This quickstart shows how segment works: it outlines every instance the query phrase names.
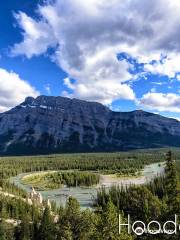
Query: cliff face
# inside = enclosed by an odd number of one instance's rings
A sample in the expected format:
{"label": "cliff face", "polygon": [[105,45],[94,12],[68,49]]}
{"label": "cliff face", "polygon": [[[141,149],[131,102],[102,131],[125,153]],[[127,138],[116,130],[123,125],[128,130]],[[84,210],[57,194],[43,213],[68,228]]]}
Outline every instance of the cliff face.
{"label": "cliff face", "polygon": [[116,151],[140,148],[171,146],[180,146],[180,122],[176,120],[167,118],[154,114],[142,111],[124,112],[114,112],[102,105],[98,103],[60,97],[54,97],[40,96],[36,98],[29,97],[21,104],[7,112],[0,114],[0,154],[29,154],[40,153],[92,151]]}

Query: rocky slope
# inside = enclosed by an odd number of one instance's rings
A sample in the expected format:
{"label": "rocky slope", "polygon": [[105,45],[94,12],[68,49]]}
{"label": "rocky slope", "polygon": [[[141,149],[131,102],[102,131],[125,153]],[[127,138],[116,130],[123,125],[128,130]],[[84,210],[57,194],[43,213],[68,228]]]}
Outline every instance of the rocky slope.
{"label": "rocky slope", "polygon": [[26,98],[24,102],[16,107],[7,112],[0,114],[0,154],[29,154],[42,153],[65,152],[105,151],[116,151],[141,148],[147,148],[167,146],[176,146],[180,147],[180,122],[176,120],[167,118],[154,114],[142,111],[124,112],[114,112],[102,105],[98,103],[60,97],[54,97],[40,96],[35,99],[31,97]]}

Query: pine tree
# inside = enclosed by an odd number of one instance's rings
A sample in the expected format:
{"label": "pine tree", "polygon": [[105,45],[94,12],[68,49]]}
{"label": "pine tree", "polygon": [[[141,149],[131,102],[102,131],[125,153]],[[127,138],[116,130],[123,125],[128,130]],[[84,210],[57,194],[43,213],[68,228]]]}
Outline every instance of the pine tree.
{"label": "pine tree", "polygon": [[88,209],[85,210],[81,212],[80,227],[80,232],[79,239],[83,240],[94,239],[94,235],[96,231],[96,227],[98,222],[98,218],[97,217],[95,213],[94,215],[94,212]]}
{"label": "pine tree", "polygon": [[109,200],[106,206],[105,210],[102,215],[102,236],[104,239],[108,239],[115,240],[117,239],[118,227],[118,217],[117,210],[113,203]]}
{"label": "pine tree", "polygon": [[1,220],[0,225],[0,240],[6,240],[5,232],[4,225]]}
{"label": "pine tree", "polygon": [[[61,218],[59,226],[60,235],[64,236],[64,231],[68,231],[69,237],[71,234],[69,233],[73,233],[72,234],[73,239],[78,239],[77,237],[79,236],[80,232],[80,219],[81,215],[80,210],[80,206],[78,202],[75,198],[69,197],[68,201],[67,201],[65,209],[62,217]],[[60,239],[62,239],[61,237]]]}
{"label": "pine tree", "polygon": [[17,226],[15,230],[15,239],[18,240],[30,240],[30,231],[29,222],[27,218],[25,217],[23,217],[21,221],[20,225]]}
{"label": "pine tree", "polygon": [[73,235],[69,221],[68,223],[61,226],[61,229],[58,233],[58,238],[56,239],[65,240],[73,240]]}
{"label": "pine tree", "polygon": [[172,154],[170,150],[167,154],[166,163],[165,174],[166,190],[167,198],[167,202],[169,209],[169,213],[174,214],[176,213],[177,215],[178,201],[177,183],[177,177],[175,161],[172,158]]}
{"label": "pine tree", "polygon": [[31,232],[32,240],[37,240],[37,236],[39,235],[39,230],[38,223],[35,219],[34,221],[31,228]]}
{"label": "pine tree", "polygon": [[55,232],[53,219],[51,215],[50,210],[48,206],[46,206],[46,207],[43,214],[39,230],[39,239],[42,240],[54,240],[55,236],[54,235]]}
{"label": "pine tree", "polygon": [[[102,224],[101,235],[102,239],[107,240],[131,240],[134,238],[129,234],[127,229],[123,229],[120,235],[119,232],[119,221],[117,208],[115,206],[112,202],[113,201],[109,200],[102,215],[102,221],[101,226]],[[122,219],[121,217],[122,222],[125,222],[123,215],[121,214]]]}

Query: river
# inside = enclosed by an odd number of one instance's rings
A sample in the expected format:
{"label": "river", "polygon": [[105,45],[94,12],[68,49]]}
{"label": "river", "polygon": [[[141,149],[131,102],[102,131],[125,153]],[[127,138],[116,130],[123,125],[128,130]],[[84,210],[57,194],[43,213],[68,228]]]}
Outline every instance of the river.
{"label": "river", "polygon": [[[95,199],[96,198],[99,187],[103,186],[107,188],[114,185],[121,185],[123,186],[132,184],[141,185],[139,184],[144,184],[150,181],[158,175],[159,175],[163,174],[164,170],[164,163],[156,163],[148,165],[147,165],[142,172],[142,175],[138,177],[126,177],[128,178],[115,177],[112,175],[101,175],[100,178],[100,182],[97,186],[91,187],[67,187],[65,186],[59,189],[50,190],[46,191],[39,191],[42,195],[43,199],[47,200],[48,199],[51,201],[55,201],[58,206],[62,205],[63,207],[69,195],[70,196],[75,197],[79,202],[82,209],[85,208],[90,208],[92,205],[93,199]],[[22,177],[26,176],[33,173],[22,173],[17,176],[10,179],[10,182],[14,183],[17,186],[23,189],[28,192],[32,191],[31,190],[31,186],[29,185],[24,185],[21,181]]]}

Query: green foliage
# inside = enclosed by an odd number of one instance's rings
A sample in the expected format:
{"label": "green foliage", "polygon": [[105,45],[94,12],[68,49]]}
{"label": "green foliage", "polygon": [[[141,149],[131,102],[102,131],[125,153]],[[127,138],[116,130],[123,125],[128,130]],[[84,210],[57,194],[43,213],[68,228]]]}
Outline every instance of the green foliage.
{"label": "green foliage", "polygon": [[125,213],[125,215],[130,214],[133,219],[134,217],[134,220],[138,219],[147,222],[151,219],[157,219],[159,218],[166,207],[166,206],[144,186],[133,186],[128,188],[114,187],[114,186],[109,189],[108,193],[104,188],[99,191],[98,194],[97,201],[97,205],[100,206],[105,207],[107,203],[109,198],[110,198],[117,208]]}
{"label": "green foliage", "polygon": [[14,238],[14,227],[12,225],[8,224],[5,222],[1,220],[0,223],[0,240],[13,240]]}
{"label": "green foliage", "polygon": [[[131,186],[126,188],[118,187],[111,187],[108,191],[104,188],[100,189],[97,196],[96,209],[95,211],[81,209],[77,200],[71,197],[68,200],[65,207],[58,209],[53,206],[51,210],[47,207],[44,209],[38,206],[29,204],[25,201],[26,193],[8,182],[8,178],[23,172],[27,172],[53,170],[59,171],[47,176],[47,180],[55,184],[66,184],[70,186],[83,185],[90,185],[99,180],[98,175],[99,172],[108,173],[117,173],[121,175],[132,175],[143,168],[147,164],[164,161],[164,150],[146,151],[123,153],[93,154],[55,155],[30,157],[0,158],[0,185],[1,189],[0,200],[0,217],[2,220],[0,223],[0,240],[101,240],[131,240],[135,239],[150,240],[179,239],[179,236],[162,236],[161,234],[157,236],[144,235],[137,238],[132,235],[128,235],[124,229],[120,236],[118,233],[118,214],[121,213],[122,221],[127,223],[126,216],[130,213],[132,220],[142,220],[146,223],[154,219],[163,222],[167,220],[167,216],[170,216],[169,207],[170,206],[172,214],[180,212],[178,205],[180,202],[179,198],[180,162],[180,151],[174,148],[173,157],[168,156],[165,176],[159,176],[146,185],[140,186]],[[3,192],[14,193],[15,197],[3,196]],[[17,226],[6,222],[10,219],[18,222]],[[55,222],[55,217],[58,211],[58,222]],[[96,171],[96,174],[87,173],[87,171]],[[61,170],[71,170],[66,173]],[[176,160],[176,164],[171,160]]]}
{"label": "green foliage", "polygon": [[109,153],[98,153],[76,154],[65,154],[53,155],[20,157],[0,157],[0,179],[6,179],[12,176],[16,176],[20,173],[32,172],[36,171],[59,170],[68,170],[93,171],[101,172],[106,173],[115,173],[123,175],[125,174],[134,175],[134,173],[141,171],[145,165],[157,162],[164,161],[164,150],[162,151],[149,151],[131,152]]}
{"label": "green foliage", "polygon": [[4,179],[0,179],[0,191],[11,193],[11,194],[15,194],[16,196],[20,196],[24,198],[28,197],[27,196],[27,192],[24,190],[17,187],[14,183],[10,183],[9,180],[5,179],[4,181]]}
{"label": "green foliage", "polygon": [[170,150],[167,154],[166,164],[165,173],[166,190],[167,196],[167,203],[169,208],[169,212],[172,213],[176,212],[176,210],[180,209],[178,205],[179,205],[178,198],[177,200],[178,196],[177,181],[177,177],[175,161],[173,160],[171,151]]}
{"label": "green foliage", "polygon": [[41,240],[54,240],[54,232],[55,232],[53,219],[51,214],[50,211],[49,207],[47,206],[44,211],[43,214],[39,229],[38,235],[38,239]]}
{"label": "green foliage", "polygon": [[71,239],[78,239],[85,240],[92,239],[92,235],[93,236],[95,231],[95,227],[96,217],[94,213],[88,210],[82,211],[80,211],[80,207],[79,204],[75,198],[70,197],[63,212],[60,215],[60,219],[58,227],[58,240]]}
{"label": "green foliage", "polygon": [[39,219],[40,215],[40,209],[39,209],[33,205],[28,204],[26,201],[19,198],[12,197],[8,196],[4,196],[3,194],[1,195],[0,196],[0,218],[5,219],[11,219],[20,220],[24,219],[25,214],[26,216],[30,221],[34,221],[35,219]]}
{"label": "green foliage", "polygon": [[6,239],[5,228],[3,223],[1,221],[0,224],[0,240],[5,240]]}
{"label": "green foliage", "polygon": [[32,174],[28,175],[23,178],[22,179],[22,183],[30,185],[34,187],[39,190],[43,190],[54,189],[62,187],[63,185],[67,185],[68,187],[85,186],[91,186],[99,183],[100,176],[98,174],[87,172],[73,171],[70,171],[66,172],[60,172],[46,173]]}
{"label": "green foliage", "polygon": [[23,215],[22,220],[21,218],[21,223],[16,227],[15,232],[15,240],[30,240],[30,223],[29,219],[27,215]]}

